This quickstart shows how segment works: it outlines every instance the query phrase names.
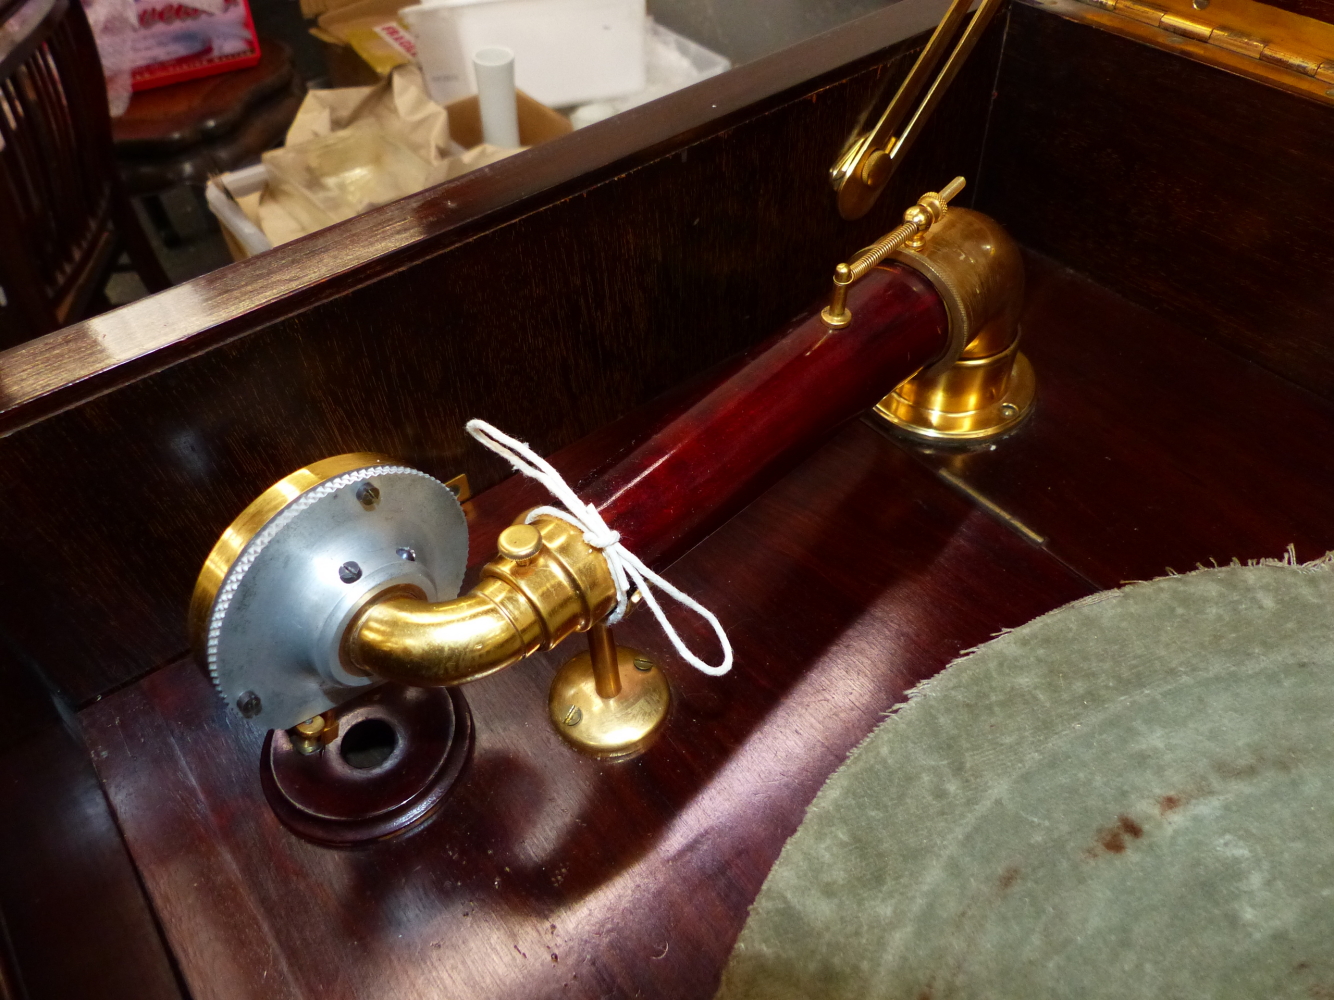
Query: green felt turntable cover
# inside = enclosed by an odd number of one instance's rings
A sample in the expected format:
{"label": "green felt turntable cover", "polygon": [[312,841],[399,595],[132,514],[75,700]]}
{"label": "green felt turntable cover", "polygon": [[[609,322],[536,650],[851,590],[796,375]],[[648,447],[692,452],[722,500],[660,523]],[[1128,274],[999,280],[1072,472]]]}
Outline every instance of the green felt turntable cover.
{"label": "green felt turntable cover", "polygon": [[1334,568],[1328,560],[1304,566],[1273,563],[1205,570],[1093,595],[996,638],[923,685],[871,735],[822,789],[765,883],[723,976],[720,998],[901,998],[907,1000],[970,998],[1291,998],[1334,1000]]}

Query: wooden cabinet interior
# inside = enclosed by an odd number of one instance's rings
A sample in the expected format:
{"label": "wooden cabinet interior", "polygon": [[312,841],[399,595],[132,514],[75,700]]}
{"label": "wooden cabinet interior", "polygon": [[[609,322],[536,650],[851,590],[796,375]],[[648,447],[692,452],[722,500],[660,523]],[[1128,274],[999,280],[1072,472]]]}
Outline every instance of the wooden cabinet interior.
{"label": "wooden cabinet interior", "polygon": [[[708,996],[763,876],[821,782],[907,688],[990,635],[1090,591],[1207,562],[1334,550],[1328,495],[1334,474],[1334,349],[1327,326],[1334,214],[1334,110],[1018,4],[1001,14],[904,169],[868,219],[848,225],[834,213],[823,175],[861,111],[905,71],[921,38],[894,42],[895,8],[563,140],[128,308],[1,354],[3,630],[12,652],[1,709],[11,796],[32,820],[3,828],[10,859],[31,858],[24,882],[0,880],[13,974],[37,997],[137,964],[156,997],[360,996],[392,980],[401,994]],[[548,658],[507,671],[469,689],[479,740],[451,813],[405,841],[342,854],[294,841],[266,811],[254,771],[259,735],[229,720],[185,652],[184,609],[194,574],[220,529],[271,481],[312,460],[353,449],[386,452],[444,479],[466,470],[474,482],[473,555],[489,556],[497,529],[540,496],[464,439],[462,422],[478,415],[552,453],[573,481],[589,483],[705,390],[728,359],[769,335],[823,293],[831,265],[882,233],[917,195],[962,172],[974,201],[1032,250],[1023,343],[1041,379],[1035,419],[992,451],[928,454],[854,423],[675,564],[671,575],[721,615],[739,649],[735,674],[718,682],[668,667],[681,699],[667,734],[644,758],[615,766],[578,759],[543,728]],[[34,831],[100,809],[99,779],[111,808],[89,836],[121,875],[81,888],[54,852],[33,852]],[[12,928],[45,926],[27,885],[40,878],[141,944],[138,950]],[[33,714],[51,690],[73,712],[71,738],[55,739],[56,713]],[[42,772],[12,765],[40,739],[52,765]],[[648,623],[631,619],[625,638],[653,647]]]}

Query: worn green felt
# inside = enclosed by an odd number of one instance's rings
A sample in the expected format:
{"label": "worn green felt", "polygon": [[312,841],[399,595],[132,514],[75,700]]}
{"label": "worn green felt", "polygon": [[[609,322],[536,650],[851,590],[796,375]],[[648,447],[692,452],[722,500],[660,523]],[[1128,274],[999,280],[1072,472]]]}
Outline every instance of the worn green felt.
{"label": "worn green felt", "polygon": [[915,690],[909,702],[880,726],[822,789],[766,881],[724,974],[719,998],[903,998],[909,1000],[960,998],[1173,998],[1290,998],[1334,1000],[1334,572],[1328,560],[1307,566],[1273,565],[1212,569],[1131,586],[1068,605],[982,646]]}

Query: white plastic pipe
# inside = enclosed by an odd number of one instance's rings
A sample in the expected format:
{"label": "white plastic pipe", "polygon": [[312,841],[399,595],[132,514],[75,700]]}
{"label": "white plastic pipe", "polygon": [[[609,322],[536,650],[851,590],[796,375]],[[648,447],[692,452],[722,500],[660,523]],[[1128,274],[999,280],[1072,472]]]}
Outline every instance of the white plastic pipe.
{"label": "white plastic pipe", "polygon": [[514,70],[515,58],[512,49],[498,46],[490,46],[476,51],[474,61],[484,142],[503,148],[514,148],[520,145]]}

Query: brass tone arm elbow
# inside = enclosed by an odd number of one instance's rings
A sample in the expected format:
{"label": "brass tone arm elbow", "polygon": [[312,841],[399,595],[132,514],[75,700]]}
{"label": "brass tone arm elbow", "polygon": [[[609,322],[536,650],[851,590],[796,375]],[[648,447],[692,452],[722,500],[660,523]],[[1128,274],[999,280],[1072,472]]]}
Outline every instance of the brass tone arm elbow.
{"label": "brass tone arm elbow", "polygon": [[454,685],[484,677],[540,649],[550,649],[574,631],[585,631],[608,614],[616,601],[613,579],[603,554],[584,541],[581,530],[560,518],[541,516],[530,526],[519,522],[502,532],[497,556],[482,569],[480,582],[468,593],[452,600],[435,603],[394,594],[371,600],[347,626],[340,654],[351,670],[408,685],[421,686]]}

